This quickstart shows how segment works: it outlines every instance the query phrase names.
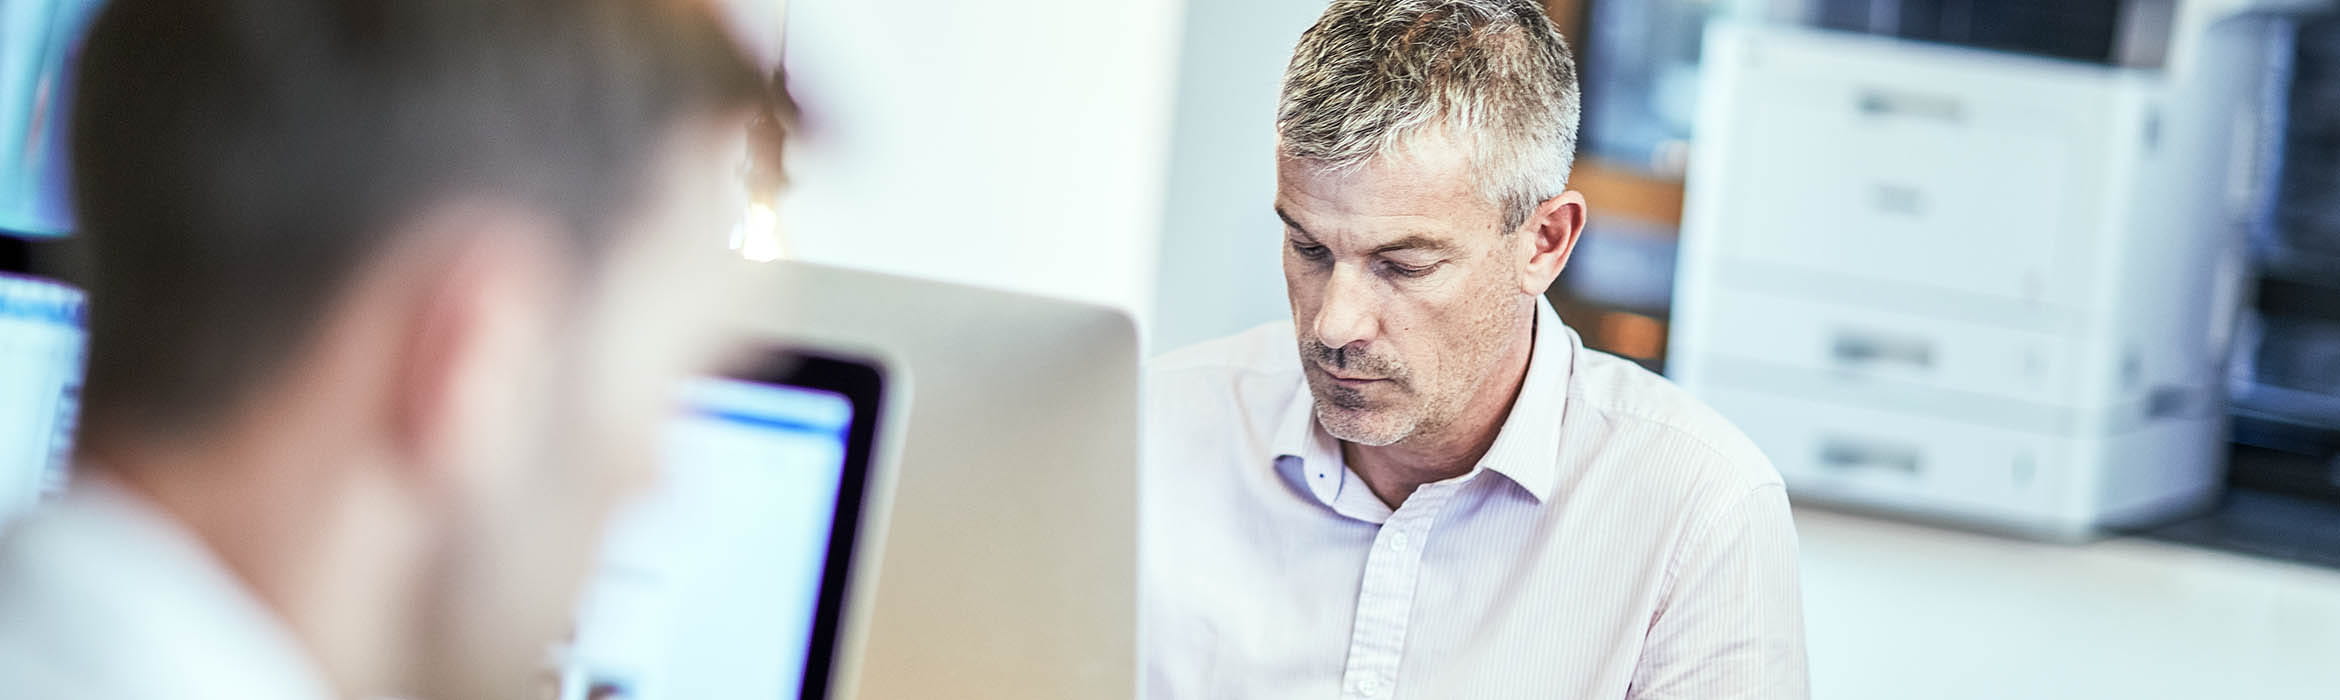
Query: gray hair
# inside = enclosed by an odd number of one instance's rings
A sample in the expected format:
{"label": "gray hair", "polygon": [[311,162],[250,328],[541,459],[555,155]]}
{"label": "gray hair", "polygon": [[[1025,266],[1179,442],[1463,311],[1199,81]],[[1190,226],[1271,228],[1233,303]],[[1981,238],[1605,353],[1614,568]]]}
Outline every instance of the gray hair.
{"label": "gray hair", "polygon": [[1441,129],[1458,144],[1471,149],[1480,191],[1505,212],[1505,232],[1518,228],[1537,204],[1564,191],[1575,151],[1580,105],[1578,77],[1570,49],[1537,0],[1335,0],[1317,22],[1303,34],[1285,74],[1276,122],[1282,154],[1332,171],[1345,170],[1404,147],[1410,139],[1427,130]]}

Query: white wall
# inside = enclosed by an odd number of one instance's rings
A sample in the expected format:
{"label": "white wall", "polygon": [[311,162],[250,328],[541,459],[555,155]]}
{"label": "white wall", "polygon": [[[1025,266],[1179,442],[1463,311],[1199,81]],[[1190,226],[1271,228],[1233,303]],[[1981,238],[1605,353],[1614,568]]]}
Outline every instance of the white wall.
{"label": "white wall", "polygon": [[1298,37],[1325,8],[1323,0],[1188,0],[1178,67],[1175,113],[1159,258],[1161,263],[1148,350],[1156,353],[1290,316],[1279,265],[1280,224],[1272,212],[1274,191],[1273,120],[1280,77]]}
{"label": "white wall", "polygon": [[1279,79],[1294,41],[1322,10],[1323,0],[1020,0],[1013,2],[789,0],[787,38],[792,88],[807,110],[812,142],[789,155],[794,187],[782,210],[792,258],[1023,291],[1119,306],[1137,316],[1153,353],[1288,316],[1276,249],[1279,226],[1273,214],[1273,114]]}
{"label": "white wall", "polygon": [[953,0],[788,0],[786,49],[792,90],[806,111],[808,144],[788,154],[794,186],[781,211],[789,254],[797,259],[1069,298],[1119,307],[1145,320],[1152,305],[1177,44],[1178,0],[1024,0],[980,2]]}

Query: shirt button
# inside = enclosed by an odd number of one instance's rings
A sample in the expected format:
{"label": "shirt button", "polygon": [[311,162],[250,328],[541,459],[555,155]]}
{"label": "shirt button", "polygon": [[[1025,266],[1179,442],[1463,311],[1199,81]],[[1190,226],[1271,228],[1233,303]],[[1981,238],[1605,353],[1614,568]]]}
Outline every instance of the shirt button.
{"label": "shirt button", "polygon": [[1403,532],[1392,533],[1389,539],[1389,546],[1394,551],[1404,551],[1408,545],[1408,535]]}
{"label": "shirt button", "polygon": [[1375,697],[1379,696],[1383,688],[1383,684],[1378,678],[1368,677],[1359,681],[1358,686],[1359,692],[1370,697]]}

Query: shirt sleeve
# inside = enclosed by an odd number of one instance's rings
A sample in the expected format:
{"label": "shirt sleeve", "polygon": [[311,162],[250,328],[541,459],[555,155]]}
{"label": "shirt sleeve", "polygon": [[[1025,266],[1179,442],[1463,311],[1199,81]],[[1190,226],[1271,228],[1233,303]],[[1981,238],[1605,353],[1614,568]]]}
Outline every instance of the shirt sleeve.
{"label": "shirt sleeve", "polygon": [[1725,508],[1700,532],[1692,532],[1675,564],[1673,584],[1653,622],[1628,696],[1630,700],[1802,700],[1809,696],[1798,563],[1798,546],[1784,488],[1774,483],[1744,493],[1737,504]]}

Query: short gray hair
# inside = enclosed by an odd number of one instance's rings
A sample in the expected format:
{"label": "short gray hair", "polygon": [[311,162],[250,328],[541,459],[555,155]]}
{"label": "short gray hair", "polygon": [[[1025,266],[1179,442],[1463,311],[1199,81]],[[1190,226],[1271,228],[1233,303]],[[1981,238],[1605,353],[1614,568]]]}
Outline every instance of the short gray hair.
{"label": "short gray hair", "polygon": [[1338,172],[1403,148],[1407,140],[1428,129],[1443,129],[1457,144],[1471,149],[1480,191],[1505,212],[1505,232],[1518,228],[1537,204],[1565,191],[1575,152],[1581,93],[1571,51],[1537,0],[1334,0],[1317,22],[1303,34],[1285,74],[1276,122],[1282,155]]}

